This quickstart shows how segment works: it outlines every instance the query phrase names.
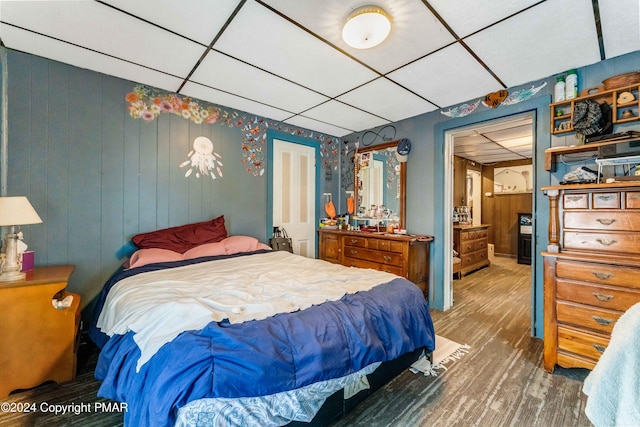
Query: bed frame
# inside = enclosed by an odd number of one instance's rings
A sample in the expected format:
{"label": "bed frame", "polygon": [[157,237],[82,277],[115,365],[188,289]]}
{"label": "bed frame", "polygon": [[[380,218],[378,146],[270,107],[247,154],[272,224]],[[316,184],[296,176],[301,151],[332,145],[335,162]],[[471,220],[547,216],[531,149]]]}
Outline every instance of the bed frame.
{"label": "bed frame", "polygon": [[[337,421],[345,416],[349,412],[370,395],[385,385],[405,370],[423,354],[424,349],[420,348],[412,352],[406,353],[398,358],[390,361],[384,362],[373,372],[367,376],[370,385],[369,389],[363,390],[348,399],[344,400],[344,390],[339,390],[332,395],[327,399],[311,422],[307,423],[306,422],[294,421],[288,424],[289,427],[323,427]],[[427,357],[432,361],[432,355],[430,352]]]}

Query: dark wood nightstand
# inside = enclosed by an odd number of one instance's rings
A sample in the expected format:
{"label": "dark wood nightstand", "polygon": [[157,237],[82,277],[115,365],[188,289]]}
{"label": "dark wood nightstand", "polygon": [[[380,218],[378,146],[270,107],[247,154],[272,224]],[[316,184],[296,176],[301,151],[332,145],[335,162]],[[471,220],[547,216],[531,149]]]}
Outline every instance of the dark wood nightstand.
{"label": "dark wood nightstand", "polygon": [[[77,358],[76,352],[80,334],[80,296],[65,291],[69,279],[75,268],[71,264],[62,266],[40,267],[28,272],[25,280],[9,282],[0,282],[0,337],[2,344],[0,348],[0,398],[5,398],[12,390],[32,388],[48,381],[54,381],[60,383],[75,379]],[[55,308],[52,303],[54,297],[60,299],[70,294],[74,297],[70,307]]]}

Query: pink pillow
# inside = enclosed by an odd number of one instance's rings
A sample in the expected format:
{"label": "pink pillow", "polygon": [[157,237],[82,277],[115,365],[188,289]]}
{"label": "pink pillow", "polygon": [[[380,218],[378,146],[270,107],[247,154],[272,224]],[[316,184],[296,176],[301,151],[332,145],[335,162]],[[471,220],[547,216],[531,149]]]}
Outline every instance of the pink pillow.
{"label": "pink pillow", "polygon": [[215,242],[213,243],[209,243],[203,244],[188,250],[183,255],[184,259],[188,259],[207,256],[213,256],[222,255],[226,254],[225,247],[223,242]]}
{"label": "pink pillow", "polygon": [[167,249],[151,248],[140,249],[132,254],[129,261],[129,268],[140,267],[147,264],[163,262],[178,261],[183,259],[183,255],[179,253]]}
{"label": "pink pillow", "polygon": [[233,254],[243,252],[249,252],[254,251],[260,249],[269,248],[269,247],[261,243],[255,238],[247,236],[232,236],[228,237],[221,242],[224,246],[227,254]]}
{"label": "pink pillow", "polygon": [[154,231],[146,233],[140,233],[132,238],[133,243],[140,249],[153,248],[158,248],[171,250],[179,253],[183,253],[190,249],[205,243],[218,242],[227,237],[227,231],[225,225],[224,216],[219,216],[213,220],[174,227]]}

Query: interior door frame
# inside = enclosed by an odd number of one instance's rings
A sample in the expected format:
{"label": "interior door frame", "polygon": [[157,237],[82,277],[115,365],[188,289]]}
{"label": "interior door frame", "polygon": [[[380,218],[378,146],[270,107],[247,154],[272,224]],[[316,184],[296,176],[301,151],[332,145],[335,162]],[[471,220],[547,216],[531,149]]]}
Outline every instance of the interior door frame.
{"label": "interior door frame", "polygon": [[533,245],[531,295],[531,335],[543,339],[543,314],[544,278],[542,257],[540,253],[546,249],[548,238],[545,227],[536,227],[541,224],[547,224],[549,220],[548,199],[537,189],[551,181],[549,175],[544,170],[544,150],[550,147],[551,137],[548,124],[550,119],[549,106],[552,96],[546,95],[512,105],[488,110],[470,115],[441,122],[435,126],[435,136],[436,147],[441,147],[441,150],[436,150],[436,181],[440,180],[445,185],[436,187],[436,199],[443,202],[443,217],[436,217],[434,238],[443,242],[443,248],[434,254],[434,265],[442,265],[443,269],[437,269],[434,273],[435,292],[433,306],[445,310],[450,308],[453,302],[452,283],[452,250],[445,250],[452,247],[453,234],[452,215],[453,209],[451,205],[453,190],[453,139],[450,134],[456,129],[513,115],[529,112],[533,114],[533,132],[534,146],[533,163],[534,173],[532,209],[534,226],[532,235]]}
{"label": "interior door frame", "polygon": [[[314,224],[319,224],[320,218],[319,208],[322,204],[320,199],[321,168],[318,163],[320,156],[320,148],[318,142],[314,139],[306,138],[280,131],[269,129],[267,131],[267,141],[266,146],[267,154],[266,159],[268,165],[273,165],[273,143],[274,139],[284,141],[289,143],[302,145],[314,148],[315,162],[315,185],[314,196],[316,209],[314,213],[315,219]],[[265,234],[267,241],[271,236],[273,232],[273,167],[267,167],[267,186],[266,227]],[[318,238],[317,233],[313,235],[315,240],[313,246],[315,253],[315,257],[317,257],[318,249]]]}

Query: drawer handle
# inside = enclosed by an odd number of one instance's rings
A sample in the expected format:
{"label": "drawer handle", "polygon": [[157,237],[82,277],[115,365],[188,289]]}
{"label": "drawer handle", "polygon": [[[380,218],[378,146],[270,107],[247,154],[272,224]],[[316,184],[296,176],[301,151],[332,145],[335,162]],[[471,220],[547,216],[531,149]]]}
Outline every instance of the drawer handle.
{"label": "drawer handle", "polygon": [[615,219],[600,218],[595,220],[603,225],[607,225],[607,226],[612,224],[617,221]]}
{"label": "drawer handle", "polygon": [[594,315],[591,317],[599,324],[603,326],[607,326],[613,323],[614,323],[615,320],[601,317]]}
{"label": "drawer handle", "polygon": [[358,243],[358,239],[351,239],[351,243],[353,244]]}
{"label": "drawer handle", "polygon": [[383,259],[386,261],[391,261],[392,258],[389,256],[385,255],[384,257],[383,255]]}
{"label": "drawer handle", "polygon": [[597,344],[593,344],[593,346],[599,353],[603,353],[605,350],[605,346],[604,346]]}
{"label": "drawer handle", "polygon": [[600,301],[605,302],[606,302],[614,298],[614,296],[612,295],[603,294],[595,292],[593,292],[592,295]]}
{"label": "drawer handle", "polygon": [[615,197],[612,195],[598,195],[597,198],[604,201],[608,201],[613,199]]}
{"label": "drawer handle", "polygon": [[595,240],[597,241],[597,242],[605,246],[610,246],[618,242],[616,241],[618,240],[611,239],[599,238]]}
{"label": "drawer handle", "polygon": [[573,202],[576,202],[582,200],[583,196],[567,196],[567,199]]}
{"label": "drawer handle", "polygon": [[468,246],[465,248],[470,249],[472,248],[472,245],[466,245]]}
{"label": "drawer handle", "polygon": [[350,250],[350,253],[354,255],[358,253],[358,251],[356,250]]}
{"label": "drawer handle", "polygon": [[609,273],[593,272],[592,272],[598,279],[603,280],[607,280],[613,277],[614,275]]}

